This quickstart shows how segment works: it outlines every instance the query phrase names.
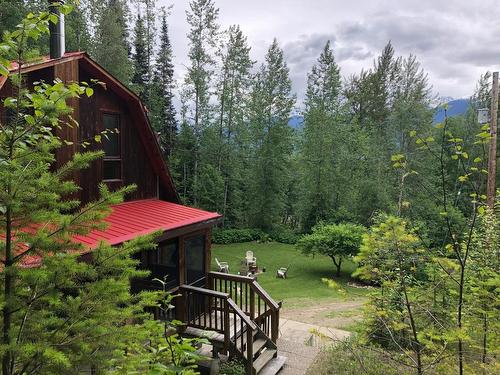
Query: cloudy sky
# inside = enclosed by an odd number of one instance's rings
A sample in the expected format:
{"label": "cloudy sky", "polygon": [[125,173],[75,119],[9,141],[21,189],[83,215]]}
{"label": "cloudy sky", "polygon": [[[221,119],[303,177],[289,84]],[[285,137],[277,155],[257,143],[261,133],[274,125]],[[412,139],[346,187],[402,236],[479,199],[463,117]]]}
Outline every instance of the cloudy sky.
{"label": "cloudy sky", "polygon": [[[486,71],[500,70],[500,3],[496,0],[292,0],[214,0],[220,11],[220,23],[224,29],[233,24],[239,24],[246,35],[252,48],[252,58],[260,62],[273,38],[277,38],[285,53],[295,90],[300,98],[305,90],[306,76],[327,40],[333,43],[335,56],[345,77],[371,66],[375,58],[387,42],[391,40],[398,54],[405,56],[411,53],[417,56],[428,75],[435,94],[457,98],[466,97],[470,95],[480,74]],[[174,4],[170,20],[170,31],[174,50],[178,77],[185,71],[187,48],[186,34],[188,30],[185,17],[188,0],[159,0],[163,5]]]}

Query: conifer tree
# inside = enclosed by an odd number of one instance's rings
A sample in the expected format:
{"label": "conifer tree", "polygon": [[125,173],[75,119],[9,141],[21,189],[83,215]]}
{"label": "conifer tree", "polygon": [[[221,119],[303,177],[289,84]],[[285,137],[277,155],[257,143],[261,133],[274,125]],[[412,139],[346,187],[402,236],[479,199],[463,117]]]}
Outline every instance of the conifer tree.
{"label": "conifer tree", "polygon": [[339,183],[336,179],[335,160],[340,158],[341,154],[339,147],[341,143],[339,141],[342,131],[338,123],[342,120],[341,107],[341,84],[340,71],[335,61],[329,40],[325,46],[317,62],[313,67],[308,77],[308,81],[303,139],[301,154],[302,164],[302,199],[301,206],[302,226],[306,231],[311,229],[319,220],[326,219],[331,216]]}
{"label": "conifer tree", "polygon": [[96,44],[94,54],[95,60],[119,80],[125,84],[129,84],[133,68],[132,64],[129,58],[131,50],[128,41],[128,30],[127,25],[128,7],[127,2],[120,0],[108,0],[99,15],[96,33]]}
{"label": "conifer tree", "polygon": [[239,26],[231,26],[225,34],[225,39],[219,53],[222,65],[217,84],[218,111],[217,118],[212,127],[214,135],[212,144],[210,146],[209,155],[214,155],[209,160],[216,169],[223,180],[223,190],[218,207],[225,217],[225,224],[230,223],[235,224],[243,219],[241,210],[243,205],[242,198],[245,183],[244,168],[245,161],[243,157],[248,141],[247,105],[249,97],[251,84],[251,70],[253,63],[249,56],[250,50],[247,40]]}
{"label": "conifer tree", "polygon": [[132,78],[132,83],[135,89],[143,101],[147,102],[148,98],[149,71],[148,64],[148,60],[146,44],[144,22],[141,14],[138,14],[134,31],[134,53],[133,57],[134,67],[134,72]]}
{"label": "conifer tree", "polygon": [[[0,348],[3,375],[26,374],[79,374],[87,365],[108,369],[113,360],[126,361],[125,351],[135,339],[144,344],[147,331],[137,324],[144,316],[144,295],[135,297],[130,294],[130,278],[146,276],[144,272],[136,270],[137,262],[129,257],[134,252],[152,247],[152,237],[140,238],[118,247],[100,244],[85,262],[79,255],[89,251],[74,239],[75,235],[84,235],[92,230],[105,228],[101,221],[110,213],[109,205],[119,203],[131,187],[111,193],[103,184],[100,188],[101,198],[84,206],[69,197],[80,188],[71,179],[72,173],[88,166],[101,156],[102,152],[76,153],[72,159],[59,169],[54,170],[55,150],[72,145],[57,135],[55,130],[77,125],[69,120],[72,110],[66,102],[82,95],[91,96],[93,83],[80,84],[75,81],[66,85],[57,79],[54,83],[36,82],[33,88],[26,88],[21,66],[14,72],[9,72],[9,57],[15,56],[16,61],[25,62],[25,42],[31,38],[35,39],[48,30],[48,22],[56,22],[50,13],[45,11],[25,19],[14,33],[7,33],[0,47],[0,72],[12,89],[12,95],[3,99],[2,104],[9,115],[0,119],[0,247],[2,268],[0,274],[0,303],[2,310],[0,326],[3,333]],[[62,4],[61,13],[70,9]]]}
{"label": "conifer tree", "polygon": [[188,55],[190,62],[185,82],[186,88],[186,93],[190,102],[189,106],[190,112],[190,122],[194,128],[196,143],[194,148],[193,183],[193,203],[196,205],[199,199],[199,195],[197,191],[200,159],[200,143],[204,129],[210,124],[211,118],[210,98],[211,78],[215,62],[212,51],[216,46],[216,41],[219,27],[217,23],[219,10],[215,6],[212,0],[192,0],[189,5],[189,9],[186,13],[190,30],[188,34],[188,39],[190,43],[190,47]]}
{"label": "conifer tree", "polygon": [[250,225],[264,229],[270,229],[279,222],[284,210],[285,197],[289,175],[288,165],[292,148],[292,129],[288,126],[288,122],[295,98],[291,91],[291,81],[289,77],[289,70],[284,59],[283,52],[275,39],[269,48],[265,58],[265,62],[261,67],[255,78],[250,107],[251,138],[253,153],[253,160],[249,175],[250,183],[248,199],[253,202],[248,211]]}
{"label": "conifer tree", "polygon": [[177,126],[176,111],[173,102],[174,95],[173,91],[175,86],[174,77],[173,53],[169,35],[167,19],[167,12],[164,8],[161,20],[160,41],[158,54],[154,71],[154,78],[151,84],[152,94],[149,101],[151,106],[152,122],[154,128],[160,135],[160,142],[165,155],[169,156],[174,149],[175,139],[178,130]]}
{"label": "conifer tree", "polygon": [[157,36],[156,32],[157,10],[157,0],[140,0],[143,4],[144,16],[145,41],[148,73],[151,78],[153,71],[153,60],[155,52],[155,41]]}

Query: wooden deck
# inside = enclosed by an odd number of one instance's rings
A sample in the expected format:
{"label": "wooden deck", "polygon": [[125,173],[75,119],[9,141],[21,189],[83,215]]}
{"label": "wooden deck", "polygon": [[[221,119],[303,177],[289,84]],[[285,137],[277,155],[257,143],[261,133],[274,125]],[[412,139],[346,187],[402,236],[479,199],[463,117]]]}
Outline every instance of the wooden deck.
{"label": "wooden deck", "polygon": [[279,330],[279,311],[281,306],[273,300],[253,278],[216,272],[210,272],[205,282],[205,287],[198,287],[183,285],[178,289],[181,295],[178,305],[178,319],[186,323],[185,335],[192,337],[201,337],[209,340],[213,347],[212,354],[216,358],[220,352],[239,359],[245,363],[247,375],[255,375],[265,368],[272,372],[272,368],[283,366],[283,357],[277,362],[278,352],[276,344]]}

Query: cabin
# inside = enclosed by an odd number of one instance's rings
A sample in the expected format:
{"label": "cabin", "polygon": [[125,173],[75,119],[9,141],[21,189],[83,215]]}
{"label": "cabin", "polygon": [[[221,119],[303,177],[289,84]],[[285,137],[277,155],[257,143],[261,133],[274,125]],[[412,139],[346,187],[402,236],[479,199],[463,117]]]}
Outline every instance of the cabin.
{"label": "cabin", "polygon": [[[135,280],[130,287],[134,291],[161,287],[153,278],[165,279],[170,292],[180,295],[175,301],[173,317],[185,323],[182,334],[192,337],[206,337],[212,345],[210,354],[214,357],[224,354],[242,361],[246,365],[246,374],[275,373],[283,366],[284,357],[278,356],[277,347],[280,305],[259,285],[255,278],[211,271],[211,233],[213,226],[221,221],[221,215],[182,205],[177,194],[168,166],[163,158],[157,137],[150,124],[147,109],[136,94],[115,78],[84,52],[64,52],[64,22],[51,26],[51,54],[33,63],[23,65],[22,69],[28,86],[38,81],[52,82],[57,78],[66,83],[97,80],[105,84],[94,87],[94,95],[71,100],[70,104],[74,110],[73,116],[79,123],[79,127],[67,128],[59,131],[60,137],[73,143],[58,150],[56,154],[56,166],[64,165],[80,147],[82,141],[92,139],[106,129],[118,129],[100,143],[92,144],[88,149],[103,149],[105,158],[94,162],[90,168],[74,174],[73,178],[82,189],[74,197],[84,204],[98,198],[98,184],[105,183],[111,191],[134,183],[138,188],[126,197],[126,202],[112,206],[112,213],[106,219],[108,226],[105,231],[94,231],[84,236],[76,236],[74,240],[83,244],[89,253],[102,241],[117,245],[142,235],[160,231],[157,250],[144,252],[137,255],[140,259],[140,267],[151,271],[151,277],[146,280]],[[12,91],[9,81],[4,78],[0,80],[0,99],[7,97]],[[36,266],[40,259],[32,259],[28,266]],[[0,103],[0,116],[5,114]]]}

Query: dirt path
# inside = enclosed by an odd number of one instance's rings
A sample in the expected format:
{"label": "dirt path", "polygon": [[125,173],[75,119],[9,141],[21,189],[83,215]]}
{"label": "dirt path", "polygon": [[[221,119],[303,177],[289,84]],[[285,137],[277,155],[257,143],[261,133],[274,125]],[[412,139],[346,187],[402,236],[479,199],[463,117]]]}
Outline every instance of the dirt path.
{"label": "dirt path", "polygon": [[334,301],[328,300],[323,301],[313,300],[303,300],[295,301],[291,307],[287,307],[286,300],[281,313],[281,317],[301,322],[327,327],[352,331],[354,326],[362,319],[362,308],[368,299],[364,298],[357,298],[350,300],[338,300]]}

